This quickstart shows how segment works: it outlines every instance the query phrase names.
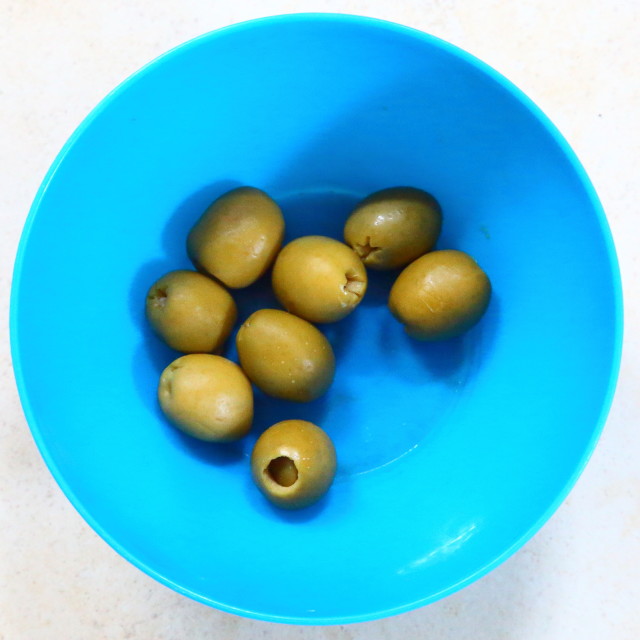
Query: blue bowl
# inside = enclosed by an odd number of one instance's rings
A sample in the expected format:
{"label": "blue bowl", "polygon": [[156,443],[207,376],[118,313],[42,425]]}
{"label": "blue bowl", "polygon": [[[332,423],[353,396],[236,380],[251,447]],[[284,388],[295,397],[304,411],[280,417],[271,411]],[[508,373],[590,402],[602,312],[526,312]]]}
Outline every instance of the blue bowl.
{"label": "blue bowl", "polygon": [[[233,613],[274,621],[323,624],[369,620],[422,606],[467,585],[503,561],[536,532],[566,496],[594,448],[612,398],[620,357],[622,327],[621,290],[614,246],[598,199],[576,157],[544,115],[506,79],[464,52],[420,32],[371,19],[332,15],[294,15],[243,23],[195,39],[152,62],[109,95],[79,127],[54,162],[37,195],[24,230],[15,267],[11,313],[14,367],[24,409],[35,439],[53,475],[81,515],[114,549],[154,578],[195,599]],[[169,269],[189,267],[184,242],[188,228],[214,198],[240,183],[264,188],[284,207],[289,238],[315,232],[340,238],[345,218],[357,199],[386,186],[409,185],[430,190],[441,201],[446,219],[439,247],[463,249],[474,256],[491,277],[495,294],[482,323],[461,338],[433,345],[410,340],[385,307],[393,275],[373,274],[365,302],[346,320],[323,328],[336,349],[337,380],[324,398],[305,406],[278,402],[257,394],[253,435],[236,445],[209,445],[186,438],[162,419],[155,396],[159,373],[176,355],[151,334],[142,314],[145,293],[151,282]],[[247,457],[258,434],[273,422],[288,418],[305,418],[324,426],[336,443],[341,468],[329,496],[311,508],[290,514],[271,507],[251,483]],[[237,294],[242,316],[275,303],[265,281]]]}

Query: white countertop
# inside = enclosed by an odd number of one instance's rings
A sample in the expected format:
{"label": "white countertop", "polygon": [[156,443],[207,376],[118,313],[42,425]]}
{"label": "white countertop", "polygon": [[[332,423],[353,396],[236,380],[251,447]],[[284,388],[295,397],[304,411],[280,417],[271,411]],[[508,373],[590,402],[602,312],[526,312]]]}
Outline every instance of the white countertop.
{"label": "white countertop", "polygon": [[[636,0],[395,0],[247,0],[227,3],[201,0],[64,0],[0,0],[0,414],[0,640],[78,640],[250,638],[313,638],[475,640],[637,640],[640,636],[640,353],[640,266],[638,252],[640,228],[640,3]],[[566,136],[586,168],[602,200],[614,234],[623,274],[626,315],[625,346],[618,390],[604,434],[591,461],[569,498],[540,533],[501,567],[464,590],[428,607],[383,621],[333,628],[286,627],[238,618],[200,605],[162,586],[126,562],[87,526],[58,488],[37,451],[20,408],[11,369],[8,341],[8,301],[13,261],[21,228],[39,183],[62,144],[85,115],[114,86],[154,56],[202,32],[253,17],[300,11],[347,12],[389,19],[427,31],[460,46],[497,68],[535,100]]]}

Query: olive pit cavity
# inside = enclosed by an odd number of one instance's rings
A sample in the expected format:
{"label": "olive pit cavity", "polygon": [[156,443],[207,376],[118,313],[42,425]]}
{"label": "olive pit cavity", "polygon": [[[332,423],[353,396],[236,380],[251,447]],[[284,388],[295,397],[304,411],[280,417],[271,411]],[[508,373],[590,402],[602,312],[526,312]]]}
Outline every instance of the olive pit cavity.
{"label": "olive pit cavity", "polygon": [[298,471],[294,461],[290,458],[286,456],[280,456],[271,460],[265,472],[275,483],[283,487],[290,487],[295,484],[298,479]]}

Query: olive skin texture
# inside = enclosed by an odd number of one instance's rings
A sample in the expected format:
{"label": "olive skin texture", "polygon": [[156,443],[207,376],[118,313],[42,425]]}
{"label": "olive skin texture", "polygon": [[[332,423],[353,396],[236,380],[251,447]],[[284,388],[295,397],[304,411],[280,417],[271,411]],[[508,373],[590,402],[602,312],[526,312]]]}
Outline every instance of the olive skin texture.
{"label": "olive skin texture", "polygon": [[345,242],[354,249],[367,267],[378,270],[387,270],[403,267],[433,248],[440,234],[442,225],[442,214],[440,205],[433,196],[422,190],[410,187],[393,187],[373,193],[358,204],[346,222],[344,230]]}
{"label": "olive skin texture", "polygon": [[367,285],[366,269],[357,254],[348,246],[334,239],[322,236],[305,236],[292,241],[282,249],[275,262],[272,274],[272,284],[274,292],[280,303],[290,312],[311,322],[326,323],[338,321],[351,313],[360,302],[366,291]]}
{"label": "olive skin texture", "polygon": [[307,402],[322,396],[332,383],[335,371],[335,358],[331,345],[323,334],[310,323],[285,311],[270,309],[262,309],[252,314],[239,329],[236,338],[236,344],[241,367],[252,382],[267,395],[286,400],[298,402]]}
{"label": "olive skin texture", "polygon": [[197,269],[215,277],[227,286],[234,289],[247,287],[264,274],[273,261],[281,246],[284,233],[284,219],[280,208],[264,191],[251,187],[241,187],[226,193],[214,201],[192,228],[187,239],[187,253]]}
{"label": "olive skin texture", "polygon": [[394,316],[404,325],[408,334],[420,340],[442,340],[460,335],[476,324],[487,309],[491,295],[491,285],[488,277],[471,256],[461,251],[443,250],[429,253],[419,258],[404,269],[393,284],[389,299],[389,307]]}
{"label": "olive skin texture", "polygon": [[323,430],[312,423],[301,420],[286,420],[273,425],[264,432],[257,441],[251,455],[251,468],[254,481],[263,494],[274,504],[285,509],[296,509],[308,506],[315,502],[326,493],[334,479],[337,465],[335,449],[331,440]]}
{"label": "olive skin texture", "polygon": [[189,354],[176,359],[162,373],[158,388],[158,398],[162,410],[172,423],[189,435],[202,440],[218,442],[224,442],[236,440],[247,434],[251,427],[253,416],[253,392],[249,381],[238,365],[220,356],[207,354]]}
{"label": "olive skin texture", "polygon": [[173,349],[187,353],[209,353],[220,349],[228,337],[237,318],[237,308],[232,296],[220,284],[197,272],[184,270],[177,270],[167,274],[154,283],[149,290],[146,300],[146,316],[155,332]]}

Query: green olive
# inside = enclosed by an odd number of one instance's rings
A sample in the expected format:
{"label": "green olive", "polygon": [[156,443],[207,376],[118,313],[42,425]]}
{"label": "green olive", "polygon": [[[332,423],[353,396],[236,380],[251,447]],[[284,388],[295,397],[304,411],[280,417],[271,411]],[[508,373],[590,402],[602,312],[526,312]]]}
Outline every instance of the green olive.
{"label": "green olive", "polygon": [[241,187],[228,192],[214,201],[192,228],[187,238],[187,251],[196,268],[213,276],[231,288],[246,288],[263,275],[271,264],[281,246],[284,232],[284,220],[279,206],[263,191],[250,187]]}
{"label": "green olive", "polygon": [[335,358],[331,345],[323,334],[309,322],[287,312],[273,309],[262,309],[252,314],[239,329],[236,338],[236,343],[241,366],[251,381],[266,394],[274,397],[297,402],[308,402],[324,394],[332,382],[335,370]]}
{"label": "green olive", "polygon": [[394,187],[375,192],[360,202],[347,220],[344,230],[345,241],[354,249],[367,267],[380,270],[395,269],[406,265],[433,248],[440,234],[442,223],[442,215],[440,206],[433,196],[422,190],[410,187]]}
{"label": "green olive", "polygon": [[287,310],[311,322],[324,323],[337,321],[351,313],[360,302],[365,293],[367,285],[367,275],[363,264],[355,252],[348,246],[334,239],[322,236],[305,236],[292,241],[283,248],[277,258],[272,272],[272,284],[276,297]]}
{"label": "green olive", "polygon": [[193,271],[179,270],[168,273],[153,284],[148,292],[146,300],[146,315],[155,332],[173,349],[187,353],[207,353],[219,350],[228,337],[236,320],[237,310],[233,298],[222,286],[202,274]]}
{"label": "green olive", "polygon": [[475,325],[487,309],[491,293],[491,285],[487,276],[471,256],[461,251],[443,250],[429,253],[419,258],[404,269],[393,284],[389,299],[390,310],[399,321],[403,323],[408,334],[421,340],[439,340],[457,336]]}
{"label": "green olive", "polygon": [[172,423],[185,432],[201,440],[222,442],[236,440],[247,434],[251,427],[253,416],[253,395],[250,382],[237,364],[220,356],[207,354],[190,354],[176,359],[162,373],[158,389],[158,397],[162,410]]}
{"label": "green olive", "polygon": [[251,456],[251,466],[253,478],[256,484],[266,497],[277,506],[289,509],[305,507],[317,501],[329,488],[335,476],[337,462],[334,445],[326,433],[320,428],[312,423],[301,420],[286,420],[273,425],[262,434],[256,443]]}

